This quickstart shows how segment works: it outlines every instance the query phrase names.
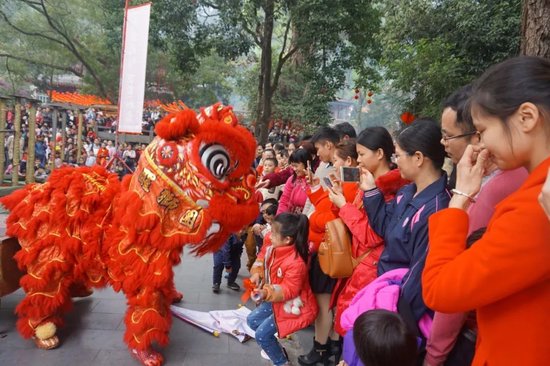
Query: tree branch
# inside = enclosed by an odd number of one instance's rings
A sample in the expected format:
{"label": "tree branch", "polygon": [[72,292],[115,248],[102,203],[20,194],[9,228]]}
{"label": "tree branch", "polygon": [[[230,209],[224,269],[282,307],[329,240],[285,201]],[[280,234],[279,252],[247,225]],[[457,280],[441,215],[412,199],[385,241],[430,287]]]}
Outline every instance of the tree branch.
{"label": "tree branch", "polygon": [[41,5],[43,14],[51,28],[55,31],[62,37],[67,41],[67,47],[73,54],[83,65],[88,71],[96,83],[102,97],[107,97],[107,93],[105,87],[93,68],[85,59],[80,53],[77,49],[72,40],[67,34],[62,31],[54,24],[53,20],[50,16],[44,3],[44,0],[40,0]]}
{"label": "tree branch", "polygon": [[41,33],[29,32],[22,29],[18,27],[9,21],[9,19],[6,14],[2,11],[0,9],[0,14],[1,16],[9,26],[18,32],[28,36],[32,36],[41,37],[61,45],[65,47],[67,47],[67,45],[61,41],[55,38],[46,35]]}
{"label": "tree branch", "polygon": [[279,79],[281,74],[284,63],[297,51],[298,47],[296,46],[290,49],[285,56],[285,52],[291,23],[291,19],[289,16],[286,26],[283,40],[283,44],[279,56],[271,88],[272,93],[274,93],[278,86]]}
{"label": "tree branch", "polygon": [[28,58],[20,56],[12,55],[5,53],[0,53],[0,58],[4,57],[8,59],[12,59],[36,65],[43,66],[58,70],[69,72],[77,76],[82,77],[83,75],[75,69],[71,67],[64,66],[52,64],[46,62],[35,60]]}
{"label": "tree branch", "polygon": [[242,13],[239,17],[240,20],[244,30],[250,35],[251,35],[255,43],[260,47],[262,47],[262,42],[261,37],[258,37],[258,34],[251,29],[248,24],[246,20],[243,16]]}

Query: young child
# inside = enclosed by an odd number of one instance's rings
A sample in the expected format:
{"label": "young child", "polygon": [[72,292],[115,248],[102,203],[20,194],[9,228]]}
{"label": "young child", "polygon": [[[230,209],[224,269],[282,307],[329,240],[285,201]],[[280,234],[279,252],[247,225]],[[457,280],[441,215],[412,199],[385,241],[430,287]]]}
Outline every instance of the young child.
{"label": "young child", "polygon": [[[374,309],[366,312],[360,315],[355,321],[352,335],[356,353],[363,365],[368,366],[411,366],[415,365],[417,354],[417,340],[415,336],[408,328],[406,324],[399,314],[387,310],[379,309]],[[343,360],[340,365],[345,365],[352,366],[357,363],[354,359],[350,364],[346,364]]]}
{"label": "young child", "polygon": [[[263,201],[272,198],[278,200],[282,192],[282,186],[277,186],[269,188],[260,188],[259,191],[262,197],[261,200]],[[270,174],[275,173],[278,166],[278,161],[274,158],[266,158],[263,163],[263,176]]]}
{"label": "young child", "polygon": [[221,249],[214,253],[213,282],[212,290],[215,294],[220,292],[220,287],[224,266],[228,273],[227,278],[227,287],[235,291],[240,291],[240,286],[235,281],[241,266],[241,257],[243,250],[244,241],[246,240],[246,231],[242,229],[239,233],[231,235]]}
{"label": "young child", "polygon": [[288,358],[275,336],[278,331],[278,337],[282,338],[298,330],[309,326],[317,316],[317,305],[309,284],[307,267],[308,255],[308,220],[305,215],[297,214],[283,213],[275,217],[271,230],[258,257],[251,270],[251,280],[257,287],[254,294],[263,301],[257,308],[250,313],[247,319],[247,323],[256,333],[256,341],[275,366],[289,365]]}

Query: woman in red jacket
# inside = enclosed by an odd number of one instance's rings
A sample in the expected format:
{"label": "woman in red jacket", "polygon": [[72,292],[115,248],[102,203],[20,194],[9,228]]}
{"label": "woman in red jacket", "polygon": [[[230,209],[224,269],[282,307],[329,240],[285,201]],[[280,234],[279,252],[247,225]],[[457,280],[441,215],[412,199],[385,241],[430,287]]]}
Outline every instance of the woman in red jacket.
{"label": "woman in red jacket", "polygon": [[251,281],[257,285],[256,295],[264,301],[248,315],[247,324],[256,332],[255,337],[258,344],[276,366],[289,364],[287,356],[275,337],[275,332],[281,338],[310,325],[314,320],[317,314],[317,305],[309,284],[308,278],[307,263],[309,255],[308,246],[308,220],[305,215],[297,214],[283,213],[276,216],[272,226],[271,233],[251,269]]}
{"label": "woman in red jacket", "polygon": [[[351,184],[354,186],[354,200],[348,200],[336,189],[329,193],[329,198],[337,209],[337,213],[352,233],[352,251],[355,258],[364,257],[348,279],[341,280],[333,294],[333,301],[336,300],[336,307],[334,328],[337,333],[344,337],[345,331],[340,324],[340,317],[358,291],[371,282],[377,277],[377,263],[384,246],[383,238],[377,235],[369,225],[368,218],[363,207],[363,191],[359,189],[357,183],[344,183],[344,187]],[[392,138],[388,131],[382,127],[371,127],[362,131],[358,137],[356,147],[358,155],[357,160],[361,169],[367,170],[373,173],[377,185],[383,193],[386,202],[392,200],[399,189],[410,182],[403,179],[399,171],[391,162],[391,157],[394,152],[394,146]],[[343,165],[337,158],[333,166]]]}
{"label": "woman in red jacket", "polygon": [[[463,312],[476,309],[478,324],[478,340],[473,365],[545,365],[550,359],[550,317],[547,312],[550,307],[550,223],[537,201],[550,165],[550,60],[534,57],[518,57],[506,61],[491,68],[476,82],[470,102],[473,122],[481,138],[481,147],[468,146],[458,166],[456,187],[448,208],[431,216],[429,223],[430,248],[422,278],[424,301],[429,307],[442,312]],[[522,186],[497,206],[484,235],[472,248],[464,250],[469,219],[466,209],[480,189],[485,164],[489,159],[504,171],[525,166],[530,175]]]}

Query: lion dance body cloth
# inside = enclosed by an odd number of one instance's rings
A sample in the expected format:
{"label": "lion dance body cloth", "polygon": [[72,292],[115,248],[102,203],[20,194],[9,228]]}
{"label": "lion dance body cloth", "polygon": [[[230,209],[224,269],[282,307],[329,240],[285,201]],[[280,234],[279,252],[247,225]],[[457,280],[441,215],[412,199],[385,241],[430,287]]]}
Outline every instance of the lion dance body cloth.
{"label": "lion dance body cloth", "polygon": [[197,116],[190,108],[167,116],[156,125],[157,136],[143,153],[134,174],[126,176],[121,183],[116,175],[99,166],[56,169],[45,184],[31,184],[0,200],[10,211],[7,223],[7,234],[18,238],[22,248],[15,256],[20,268],[27,271],[20,282],[27,295],[16,308],[19,332],[26,338],[33,337],[40,348],[52,348],[58,345],[56,328],[63,324],[63,316],[72,306],[71,297],[89,289],[110,285],[117,291],[123,291],[129,303],[125,318],[126,330],[124,339],[135,356],[145,365],[160,365],[163,361],[161,355],[152,350],[152,343],[166,346],[171,323],[170,304],[178,296],[173,281],[173,266],[179,263],[184,245],[192,245],[194,253],[201,255],[218,249],[229,236],[254,220],[258,213],[258,207],[253,198],[255,176],[251,168],[255,153],[255,140],[248,130],[240,126],[230,107],[217,104],[202,110]]}

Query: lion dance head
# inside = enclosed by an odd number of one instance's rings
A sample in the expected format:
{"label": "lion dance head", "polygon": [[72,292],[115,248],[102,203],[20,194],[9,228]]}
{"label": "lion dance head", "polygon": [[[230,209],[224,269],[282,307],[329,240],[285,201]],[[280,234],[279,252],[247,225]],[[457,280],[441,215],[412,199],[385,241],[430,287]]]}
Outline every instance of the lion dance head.
{"label": "lion dance head", "polygon": [[[193,251],[199,255],[218,249],[231,233],[236,232],[253,221],[258,213],[258,206],[254,199],[255,174],[251,168],[255,154],[256,143],[251,133],[240,125],[231,107],[218,103],[207,108],[203,108],[198,115],[190,108],[168,115],[158,123],[155,129],[157,136],[142,154],[135,172],[129,183],[128,191],[140,197],[137,203],[134,198],[127,201],[128,218],[127,227],[136,226],[137,231],[150,230],[153,225],[155,230],[151,231],[151,241],[170,246],[179,246],[183,244],[195,244]],[[140,216],[135,218],[135,210]]]}

